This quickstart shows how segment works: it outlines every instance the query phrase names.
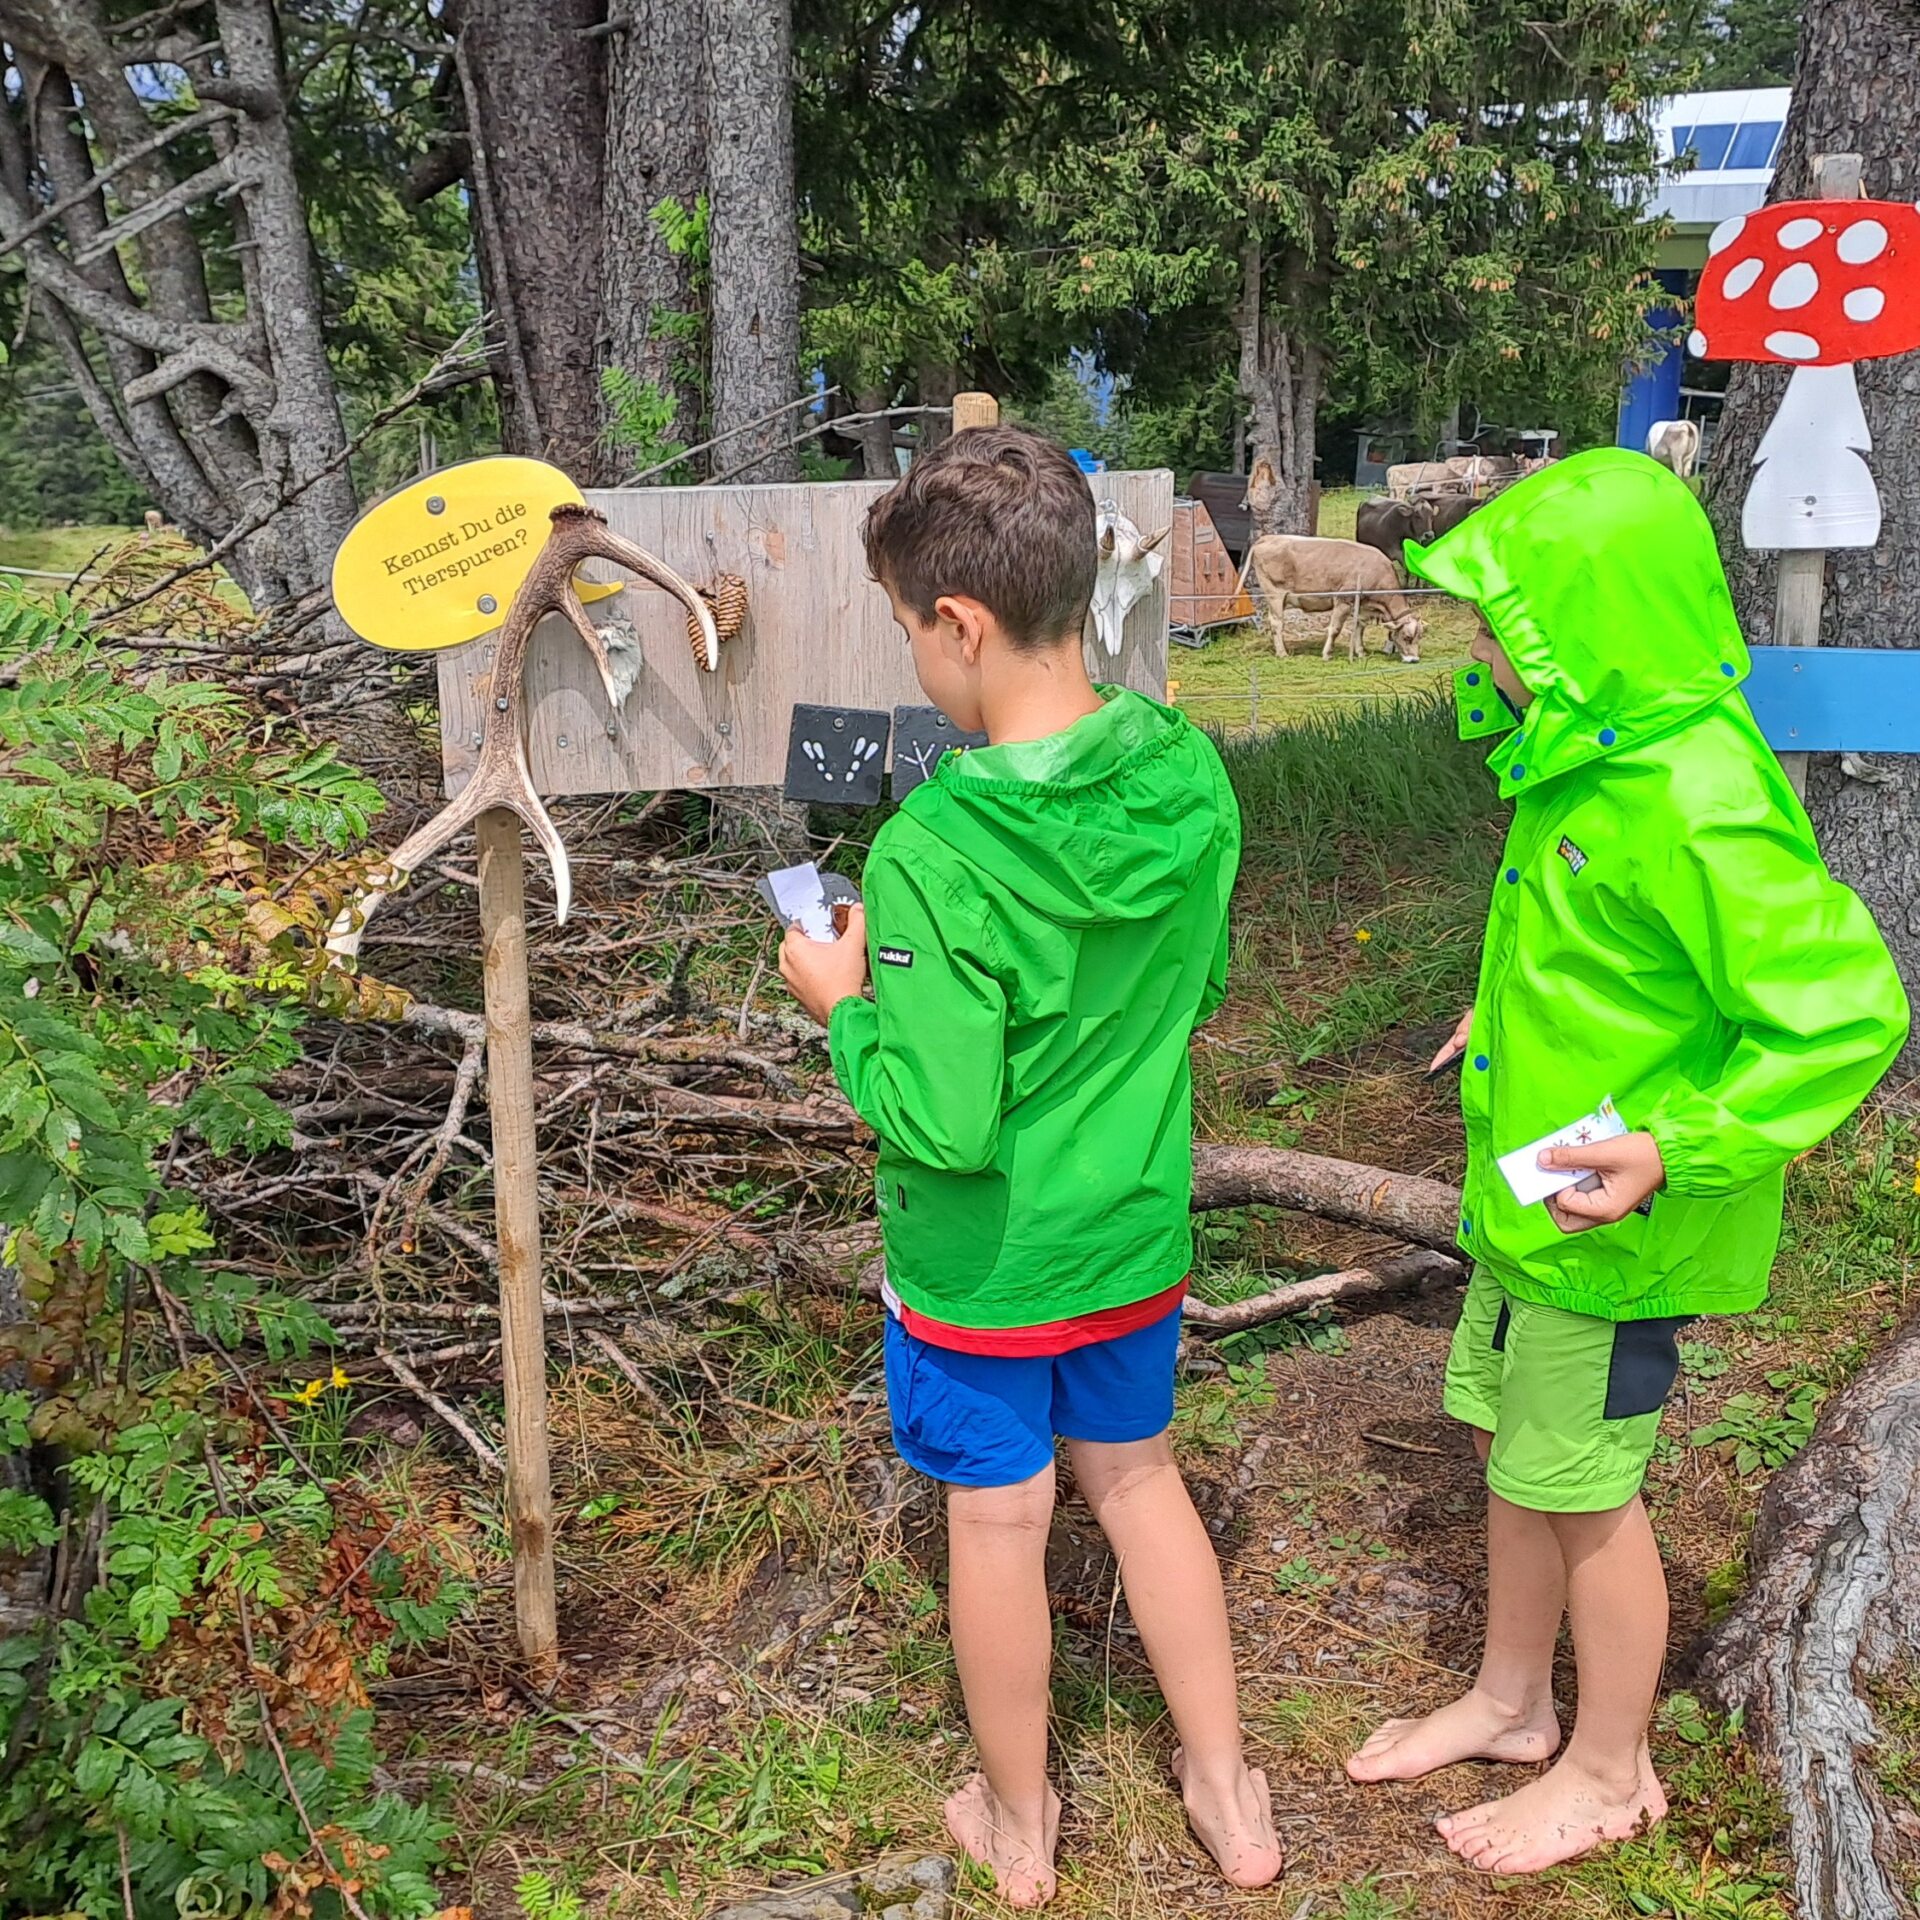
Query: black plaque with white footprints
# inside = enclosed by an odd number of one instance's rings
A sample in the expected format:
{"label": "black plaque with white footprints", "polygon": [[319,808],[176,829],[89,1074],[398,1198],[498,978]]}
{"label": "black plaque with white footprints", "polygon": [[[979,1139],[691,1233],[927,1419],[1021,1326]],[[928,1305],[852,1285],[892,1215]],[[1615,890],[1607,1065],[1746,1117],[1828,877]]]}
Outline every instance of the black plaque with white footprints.
{"label": "black plaque with white footprints", "polygon": [[890,716],[886,711],[801,704],[794,706],[783,792],[789,800],[847,806],[873,806],[881,799]]}
{"label": "black plaque with white footprints", "polygon": [[900,706],[893,710],[893,742],[892,793],[896,801],[932,775],[942,755],[950,749],[966,749],[987,745],[987,735],[960,729],[937,708],[930,706]]}

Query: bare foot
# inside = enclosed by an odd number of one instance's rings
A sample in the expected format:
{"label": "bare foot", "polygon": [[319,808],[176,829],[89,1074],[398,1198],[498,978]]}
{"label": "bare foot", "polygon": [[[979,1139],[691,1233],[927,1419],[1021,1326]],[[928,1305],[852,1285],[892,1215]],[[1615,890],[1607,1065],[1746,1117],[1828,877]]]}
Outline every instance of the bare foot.
{"label": "bare foot", "polygon": [[1667,1800],[1643,1747],[1637,1781],[1623,1793],[1565,1757],[1546,1774],[1507,1797],[1435,1821],[1451,1850],[1471,1865],[1493,1874],[1516,1875],[1535,1873],[1576,1858],[1605,1843],[1638,1836],[1660,1820],[1667,1811]]}
{"label": "bare foot", "polygon": [[1273,1822],[1270,1789],[1264,1772],[1241,1765],[1238,1779],[1223,1791],[1188,1775],[1184,1751],[1176,1750],[1172,1763],[1191,1826],[1229,1884],[1250,1889],[1267,1886],[1281,1874],[1283,1857]]}
{"label": "bare foot", "polygon": [[1517,1714],[1475,1689],[1426,1717],[1391,1719],[1378,1728],[1345,1765],[1350,1778],[1362,1782],[1410,1780],[1466,1760],[1481,1759],[1533,1764],[1549,1758],[1560,1745],[1560,1729],[1549,1702]]}
{"label": "bare foot", "polygon": [[1042,1907],[1054,1896],[1057,1882],[1053,1863],[1060,1818],[1060,1797],[1049,1788],[1042,1833],[1025,1832],[1004,1810],[983,1773],[976,1773],[945,1802],[945,1819],[950,1836],[970,1858],[992,1872],[998,1893],[1012,1907],[1026,1909]]}

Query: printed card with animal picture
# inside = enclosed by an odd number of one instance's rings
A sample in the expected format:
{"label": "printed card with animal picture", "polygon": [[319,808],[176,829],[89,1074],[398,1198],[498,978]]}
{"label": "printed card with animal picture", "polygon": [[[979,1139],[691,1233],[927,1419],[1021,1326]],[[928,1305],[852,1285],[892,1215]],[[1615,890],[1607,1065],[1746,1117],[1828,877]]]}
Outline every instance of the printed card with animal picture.
{"label": "printed card with animal picture", "polygon": [[787,799],[799,802],[864,807],[877,804],[881,798],[890,722],[888,711],[797,704],[793,709],[783,793]]}
{"label": "printed card with animal picture", "polygon": [[931,777],[941,758],[950,750],[967,750],[987,744],[987,735],[958,728],[939,708],[931,706],[899,706],[893,710],[893,753],[891,789],[896,801]]}

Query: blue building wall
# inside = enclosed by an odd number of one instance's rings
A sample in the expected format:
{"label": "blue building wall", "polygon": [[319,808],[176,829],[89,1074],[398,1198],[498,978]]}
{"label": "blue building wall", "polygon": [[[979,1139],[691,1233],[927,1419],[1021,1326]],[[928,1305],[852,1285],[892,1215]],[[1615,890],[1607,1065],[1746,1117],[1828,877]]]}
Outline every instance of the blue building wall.
{"label": "blue building wall", "polygon": [[[1645,449],[1648,432],[1657,421],[1681,417],[1681,386],[1686,355],[1683,343],[1671,344],[1657,361],[1633,375],[1622,390],[1615,444],[1637,450]],[[1687,269],[1659,269],[1656,276],[1663,289],[1680,296],[1688,292],[1692,276]],[[1656,328],[1672,327],[1679,317],[1677,310],[1663,306],[1649,311],[1649,326]]]}

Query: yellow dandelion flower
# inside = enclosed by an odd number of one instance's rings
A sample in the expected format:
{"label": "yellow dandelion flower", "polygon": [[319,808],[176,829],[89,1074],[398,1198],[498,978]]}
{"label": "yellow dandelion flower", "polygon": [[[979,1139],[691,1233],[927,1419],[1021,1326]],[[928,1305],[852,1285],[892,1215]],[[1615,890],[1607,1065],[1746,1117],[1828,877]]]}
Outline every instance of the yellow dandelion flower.
{"label": "yellow dandelion flower", "polygon": [[291,1396],[292,1400],[303,1406],[311,1407],[325,1389],[326,1381],[316,1379],[297,1390]]}
{"label": "yellow dandelion flower", "polygon": [[331,1388],[342,1389],[349,1387],[351,1383],[349,1377],[343,1369],[336,1365],[332,1371],[330,1382]]}
{"label": "yellow dandelion flower", "polygon": [[1373,936],[1370,930],[1363,928],[1355,929],[1353,936],[1356,942],[1363,944],[1370,942]]}

